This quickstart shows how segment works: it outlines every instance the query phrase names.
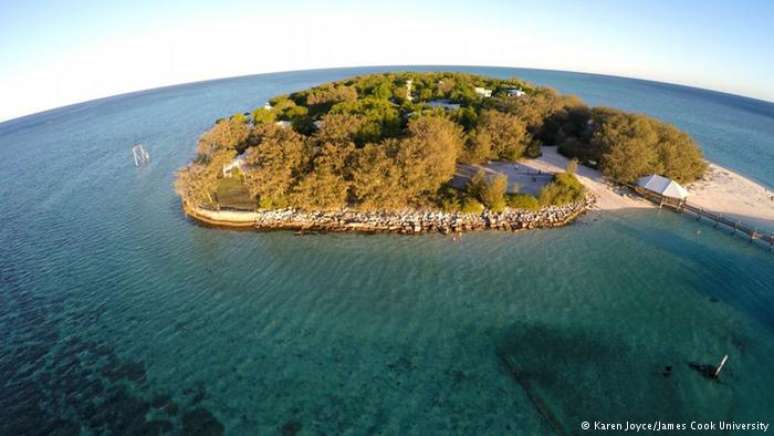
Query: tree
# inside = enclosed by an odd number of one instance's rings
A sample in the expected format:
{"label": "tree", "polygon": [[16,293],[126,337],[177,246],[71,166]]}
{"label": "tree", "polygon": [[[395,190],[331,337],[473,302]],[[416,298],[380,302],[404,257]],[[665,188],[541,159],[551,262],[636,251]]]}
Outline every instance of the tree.
{"label": "tree", "polygon": [[[529,95],[518,97],[508,97],[493,99],[492,104],[500,111],[512,114],[522,120],[525,124],[529,133],[544,143],[551,143],[557,128],[551,125],[551,120],[560,112],[583,106],[582,101],[574,96],[560,95],[552,89],[543,87],[535,88]],[[565,115],[558,115],[557,119],[562,119]]]}
{"label": "tree", "polygon": [[378,99],[371,97],[367,97],[353,102],[344,102],[334,105],[331,109],[330,113],[335,114],[344,114],[355,115],[361,117],[363,122],[358,131],[355,139],[358,144],[364,144],[368,142],[377,142],[386,137],[395,137],[400,133],[401,121],[400,115],[396,107],[390,101]]}
{"label": "tree", "polygon": [[351,172],[351,164],[355,151],[354,143],[347,143],[337,144],[327,143],[322,146],[320,152],[314,159],[312,165],[313,169],[304,175],[294,190],[291,201],[294,206],[311,210],[325,210],[338,209],[345,206],[349,195]]}
{"label": "tree", "polygon": [[314,138],[319,144],[330,143],[338,144],[345,143],[354,143],[359,133],[366,121],[364,117],[358,115],[346,114],[341,113],[337,114],[330,113],[323,116],[320,120],[320,127],[314,134]]}
{"label": "tree", "polygon": [[274,122],[276,116],[275,112],[271,109],[263,108],[265,107],[261,107],[254,110],[252,114],[254,124],[261,124]]}
{"label": "tree", "polygon": [[391,155],[397,147],[398,140],[393,139],[386,139],[380,144],[368,144],[358,152],[355,166],[352,172],[352,191],[357,200],[358,206],[363,209],[398,209],[406,206],[407,197],[401,185],[401,173],[400,168],[396,166]]}
{"label": "tree", "polygon": [[435,116],[421,116],[410,121],[408,127],[408,137],[399,141],[396,156],[396,165],[400,167],[403,178],[402,182],[407,192],[411,192],[410,196],[414,199],[436,192],[441,185],[450,179],[455,174],[457,158],[462,148],[462,129],[455,123],[446,118]]}
{"label": "tree", "polygon": [[627,114],[619,111],[607,110],[601,118],[591,140],[591,147],[601,153],[600,166],[604,174],[619,182],[632,183],[642,176],[656,173],[683,182],[689,182],[701,177],[706,168],[701,152],[693,140],[686,134],[671,126],[654,119],[641,115]]}
{"label": "tree", "polygon": [[357,100],[358,94],[355,88],[349,86],[329,84],[327,84],[312,89],[306,96],[306,103],[308,106],[323,105],[330,105],[341,102],[353,102]]}
{"label": "tree", "polygon": [[680,182],[691,182],[701,177],[706,170],[708,164],[704,161],[702,153],[695,141],[688,135],[673,126],[658,122],[656,127],[659,138],[658,152],[661,172],[665,176]]}
{"label": "tree", "polygon": [[506,205],[505,195],[507,191],[508,181],[507,177],[502,174],[497,174],[493,178],[487,179],[479,194],[479,198],[486,207],[495,212],[499,212],[503,210]]}
{"label": "tree", "polygon": [[223,166],[231,161],[235,156],[235,151],[227,149],[221,149],[213,152],[209,155],[207,163],[192,163],[178,172],[175,183],[176,192],[180,195],[183,200],[195,206],[200,206],[205,205],[213,207],[217,207],[217,202],[214,197],[214,194],[218,179],[221,175]]}
{"label": "tree", "polygon": [[574,159],[569,160],[566,167],[566,172],[569,174],[576,174],[578,166],[578,159],[572,158]]}
{"label": "tree", "polygon": [[477,199],[485,206],[491,210],[497,212],[502,211],[506,205],[506,195],[508,184],[508,180],[506,176],[502,174],[497,174],[491,177],[487,177],[483,170],[479,170],[467,183],[466,190],[469,195]]}
{"label": "tree", "polygon": [[527,134],[525,124],[516,116],[494,110],[487,110],[481,113],[477,130],[478,134],[485,134],[489,136],[491,143],[492,157],[510,161],[515,161],[522,157],[527,146],[531,138]]}
{"label": "tree", "polygon": [[592,141],[602,152],[600,164],[604,174],[619,182],[632,183],[639,177],[655,170],[658,164],[658,154],[655,146],[658,140],[657,132],[653,129],[651,124],[643,117],[620,113],[617,113],[607,118],[601,128],[595,132]]}
{"label": "tree", "polygon": [[483,163],[493,157],[492,146],[492,139],[490,134],[485,130],[476,130],[467,138],[464,149],[459,159],[463,162],[472,164]]}
{"label": "tree", "polygon": [[259,143],[246,152],[245,159],[248,168],[245,175],[248,189],[252,195],[258,197],[263,206],[282,204],[287,204],[289,194],[299,175],[306,171],[310,153],[304,138],[294,130],[282,128],[272,125],[266,125],[257,127]]}
{"label": "tree", "polygon": [[197,152],[201,159],[206,160],[216,151],[222,149],[236,150],[237,152],[241,152],[249,133],[249,127],[246,117],[240,113],[226,119],[222,119],[200,137],[197,147]]}

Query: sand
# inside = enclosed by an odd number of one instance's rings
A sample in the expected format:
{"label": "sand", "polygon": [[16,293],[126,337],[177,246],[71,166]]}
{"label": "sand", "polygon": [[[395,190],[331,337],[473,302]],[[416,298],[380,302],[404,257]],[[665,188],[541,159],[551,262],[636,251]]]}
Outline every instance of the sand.
{"label": "sand", "polygon": [[[688,204],[708,210],[742,222],[765,231],[774,231],[774,192],[766,187],[718,165],[710,163],[707,173],[702,179],[685,187],[689,190]],[[653,203],[643,199],[626,189],[617,187],[606,181],[599,171],[579,165],[577,173],[579,179],[597,198],[596,208],[603,210],[633,208],[656,207]],[[522,165],[545,172],[557,172],[565,169],[569,160],[557,152],[557,147],[543,147],[543,156],[537,159],[529,159],[521,161]]]}
{"label": "sand", "polygon": [[[585,166],[579,166],[576,174],[578,178],[588,190],[597,197],[596,208],[603,210],[610,210],[632,208],[641,208],[654,207],[653,203],[641,198],[627,189],[619,187],[607,181],[599,171]],[[567,166],[569,159],[559,154],[555,147],[542,147],[543,155],[537,159],[528,159],[520,162],[524,165],[540,171],[554,173],[564,171]]]}
{"label": "sand", "polygon": [[757,227],[761,230],[774,231],[774,191],[730,170],[715,164],[710,163],[709,169],[702,179],[687,186],[689,193],[688,203],[742,222]]}

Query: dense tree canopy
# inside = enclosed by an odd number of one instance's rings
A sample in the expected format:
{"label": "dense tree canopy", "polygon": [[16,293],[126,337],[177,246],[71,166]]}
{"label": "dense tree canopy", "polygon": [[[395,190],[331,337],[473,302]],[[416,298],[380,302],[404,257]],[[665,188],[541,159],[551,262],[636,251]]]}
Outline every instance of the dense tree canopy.
{"label": "dense tree canopy", "polygon": [[706,169],[706,165],[699,147],[691,137],[673,126],[643,115],[631,114],[609,108],[596,108],[587,112],[583,116],[579,111],[574,114],[576,118],[563,129],[564,134],[560,144],[560,151],[569,157],[576,157],[584,162],[592,161],[596,163],[605,175],[618,182],[631,183],[640,177],[650,174],[659,174],[681,182],[690,182],[700,178]]}
{"label": "dense tree canopy", "polygon": [[[326,210],[343,208],[386,209],[435,206],[450,210],[476,211],[485,206],[497,211],[509,204],[531,209],[539,202],[536,197],[506,195],[507,180],[498,176],[470,183],[470,193],[450,187],[458,162],[483,163],[492,159],[510,161],[540,155],[540,144],[560,145],[560,151],[585,163],[598,164],[605,174],[618,181],[627,182],[647,173],[658,173],[683,181],[693,180],[702,174],[705,165],[699,149],[690,137],[674,127],[646,117],[603,108],[588,108],[579,99],[515,79],[499,79],[459,73],[386,73],[355,77],[270,99],[269,104],[255,109],[251,115],[239,114],[220,120],[198,140],[196,160],[179,173],[175,189],[189,202],[218,207],[218,187],[225,178],[249,194],[248,200],[263,208],[295,207],[310,210]],[[541,193],[539,204],[551,204],[577,200],[582,192],[572,174],[558,178]]]}

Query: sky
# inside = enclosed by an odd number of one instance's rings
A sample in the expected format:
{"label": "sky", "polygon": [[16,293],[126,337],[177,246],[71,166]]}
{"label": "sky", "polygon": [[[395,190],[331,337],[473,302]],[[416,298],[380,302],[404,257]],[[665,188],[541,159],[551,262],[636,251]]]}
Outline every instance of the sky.
{"label": "sky", "polygon": [[289,70],[378,65],[478,65],[552,69],[617,75],[695,86],[774,101],[774,0],[699,0],[489,1],[354,1],[344,0],[302,1],[286,0],[162,1],[152,0],[118,1],[0,0],[0,121],[92,99],[163,86],[219,78]]}

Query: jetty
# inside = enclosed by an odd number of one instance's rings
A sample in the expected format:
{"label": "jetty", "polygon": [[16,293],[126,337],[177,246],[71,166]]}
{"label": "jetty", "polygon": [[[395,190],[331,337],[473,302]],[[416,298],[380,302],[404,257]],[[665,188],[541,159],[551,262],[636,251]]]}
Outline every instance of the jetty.
{"label": "jetty", "polygon": [[731,230],[734,235],[738,233],[750,239],[750,241],[756,241],[768,246],[770,250],[774,251],[774,233],[763,231],[744,223],[740,220],[733,220],[720,214],[689,204],[685,198],[677,198],[663,195],[653,191],[645,189],[638,185],[630,185],[628,187],[644,198],[651,201],[656,204],[661,208],[666,207],[682,214],[688,214],[696,218],[697,221],[706,220],[710,221],[716,229],[722,226]]}

